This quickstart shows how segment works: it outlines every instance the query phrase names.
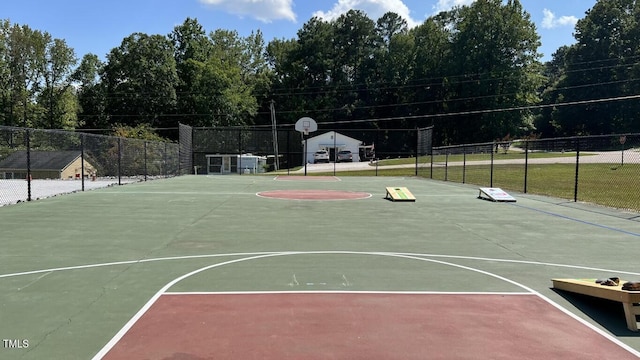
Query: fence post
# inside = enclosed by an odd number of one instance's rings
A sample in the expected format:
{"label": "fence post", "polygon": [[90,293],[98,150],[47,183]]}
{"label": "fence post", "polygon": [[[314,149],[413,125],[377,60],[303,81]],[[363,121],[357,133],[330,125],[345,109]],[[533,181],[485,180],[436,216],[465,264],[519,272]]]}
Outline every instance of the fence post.
{"label": "fence post", "polygon": [[26,152],[27,172],[26,176],[27,186],[27,201],[32,201],[32,191],[31,184],[32,186],[31,179],[32,181],[31,168],[31,157],[30,134],[30,130],[26,128],[25,138]]}
{"label": "fence post", "polygon": [[290,175],[291,166],[292,162],[291,155],[290,138],[291,130],[287,130],[287,175]]}
{"label": "fence post", "polygon": [[448,181],[448,163],[449,153],[448,151],[445,155],[445,170],[444,181]]}
{"label": "fence post", "polygon": [[466,182],[466,146],[463,146],[463,166],[462,173],[463,171],[462,179],[462,183],[465,184]]}
{"label": "fence post", "polygon": [[524,179],[524,191],[525,195],[527,193],[528,175],[528,156],[529,150],[528,152],[529,146],[529,142],[527,139],[525,142],[525,160]]}
{"label": "fence post", "polygon": [[144,141],[144,181],[147,181],[148,170],[147,161],[147,141]]}
{"label": "fence post", "polygon": [[242,143],[242,129],[239,129],[238,132],[238,160],[236,166],[236,172],[240,174],[243,174],[242,167],[243,144]]}
{"label": "fence post", "polygon": [[418,170],[419,168],[419,131],[416,125],[415,132],[415,176],[418,176],[419,172]]}
{"label": "fence post", "polygon": [[117,163],[118,169],[117,173],[118,179],[118,185],[122,185],[122,138],[118,137],[118,159]]}
{"label": "fence post", "polygon": [[576,163],[575,170],[574,197],[574,202],[577,202],[578,196],[579,173],[579,168],[580,148],[580,138],[576,136]]}
{"label": "fence post", "polygon": [[491,149],[491,153],[490,172],[490,187],[493,187],[493,181],[494,163],[494,149],[496,148],[497,144],[494,142]]}
{"label": "fence post", "polygon": [[[378,176],[378,172],[379,158],[375,152],[375,148],[374,150],[374,154],[373,155],[376,162],[376,169],[375,174],[376,178]],[[374,145],[378,145],[378,147],[380,143],[379,138],[380,130],[377,130],[375,133],[375,140]]]}
{"label": "fence post", "polygon": [[85,169],[84,162],[85,156],[84,149],[85,135],[81,133],[80,139],[81,155],[80,153],[81,163],[81,191],[85,191]]}
{"label": "fence post", "polygon": [[434,159],[434,153],[432,149],[431,153],[430,172],[430,179],[433,179],[433,175]]}

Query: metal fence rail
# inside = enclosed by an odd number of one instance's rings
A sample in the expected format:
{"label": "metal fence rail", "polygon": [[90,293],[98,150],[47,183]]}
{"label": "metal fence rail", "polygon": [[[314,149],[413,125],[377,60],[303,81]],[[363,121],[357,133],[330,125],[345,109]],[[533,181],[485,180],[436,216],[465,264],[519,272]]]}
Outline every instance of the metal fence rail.
{"label": "metal fence rail", "polygon": [[0,127],[0,205],[12,204],[67,193],[133,182],[179,175],[179,157],[178,144],[172,143],[120,138],[116,137],[64,131],[7,127]]}
{"label": "metal fence rail", "polygon": [[577,202],[588,202],[621,209],[640,211],[640,194],[637,181],[640,175],[640,133],[619,135],[573,137],[538,140],[524,140],[461,145],[433,148],[433,156],[421,158],[418,171],[419,175],[433,179],[501,188],[507,190],[551,196]]}
{"label": "metal fence rail", "polygon": [[[419,155],[429,154],[431,150],[433,128],[413,129],[343,129],[320,128],[317,132],[309,134],[306,141],[300,133],[292,129],[280,129],[274,134],[273,129],[263,128],[192,128],[190,135],[184,133],[186,128],[181,127],[181,139],[187,139],[192,142],[192,159],[182,162],[192,164],[195,169],[190,173],[205,174],[219,173],[218,169],[225,169],[224,161],[232,161],[231,167],[226,167],[229,173],[242,172],[243,155],[250,154],[267,158],[267,171],[274,170],[276,162],[273,153],[278,152],[278,168],[283,172],[314,162],[313,153],[322,149],[329,151],[331,163],[337,161],[337,152],[346,148],[354,152],[354,161],[368,161],[373,158],[392,159],[415,158]],[[345,143],[344,138],[359,144],[354,148]],[[231,158],[229,160],[211,159],[218,156]],[[313,142],[313,138],[324,138],[320,143]]]}

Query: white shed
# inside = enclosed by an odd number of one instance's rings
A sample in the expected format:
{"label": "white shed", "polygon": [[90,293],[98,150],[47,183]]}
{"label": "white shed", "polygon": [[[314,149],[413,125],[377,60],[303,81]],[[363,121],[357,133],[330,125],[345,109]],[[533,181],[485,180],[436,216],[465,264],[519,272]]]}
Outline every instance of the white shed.
{"label": "white shed", "polygon": [[314,163],[314,153],[319,150],[325,150],[329,152],[331,161],[335,160],[335,154],[340,151],[344,150],[348,150],[352,152],[353,162],[360,162],[359,154],[359,150],[363,142],[357,139],[338,133],[334,131],[330,131],[307,139],[306,159],[307,163]]}
{"label": "white shed", "polygon": [[207,161],[207,165],[206,174],[228,174],[232,173],[247,174],[253,174],[266,172],[265,167],[267,163],[267,158],[250,154],[236,155],[238,154],[217,154],[213,155],[206,155]]}

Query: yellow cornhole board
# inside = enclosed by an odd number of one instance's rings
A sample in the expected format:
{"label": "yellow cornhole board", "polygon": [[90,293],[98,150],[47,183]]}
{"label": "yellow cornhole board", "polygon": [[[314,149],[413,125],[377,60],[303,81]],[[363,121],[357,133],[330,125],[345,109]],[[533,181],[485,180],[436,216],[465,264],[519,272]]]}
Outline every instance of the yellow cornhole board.
{"label": "yellow cornhole board", "polygon": [[406,201],[415,202],[416,200],[413,194],[405,187],[386,187],[386,196],[385,198],[395,202],[396,201]]}
{"label": "yellow cornhole board", "polygon": [[640,306],[634,304],[640,303],[640,291],[632,291],[622,290],[622,285],[625,281],[621,280],[617,286],[607,286],[596,283],[596,279],[552,279],[553,284],[553,288],[575,293],[614,301],[622,303],[624,311],[628,329],[632,331],[638,331],[638,326],[636,316],[640,314]]}

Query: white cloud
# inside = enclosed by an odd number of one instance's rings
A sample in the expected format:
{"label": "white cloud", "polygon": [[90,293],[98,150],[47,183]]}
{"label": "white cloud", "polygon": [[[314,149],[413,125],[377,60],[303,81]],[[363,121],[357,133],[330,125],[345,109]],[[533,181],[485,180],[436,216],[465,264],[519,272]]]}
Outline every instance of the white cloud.
{"label": "white cloud", "polygon": [[288,20],[294,22],[296,21],[296,15],[293,10],[293,0],[200,0],[200,2],[206,5],[222,9],[230,13],[241,16],[246,16],[251,17],[266,23],[269,23],[275,20]]}
{"label": "white cloud", "polygon": [[436,14],[441,12],[450,10],[455,7],[469,5],[470,5],[476,0],[438,0],[437,4],[433,7]]}
{"label": "white cloud", "polygon": [[571,26],[575,26],[578,20],[578,18],[574,16],[563,16],[558,18],[553,12],[547,9],[543,9],[544,16],[541,26],[546,29],[550,29],[558,27]]}
{"label": "white cloud", "polygon": [[399,15],[406,20],[409,27],[412,28],[422,23],[422,21],[413,19],[411,16],[411,11],[402,0],[338,0],[338,2],[334,4],[333,8],[326,12],[320,11],[315,12],[313,15],[328,21],[333,20],[350,10],[360,10],[365,12],[369,18],[375,21],[386,13],[389,12],[393,12]]}

